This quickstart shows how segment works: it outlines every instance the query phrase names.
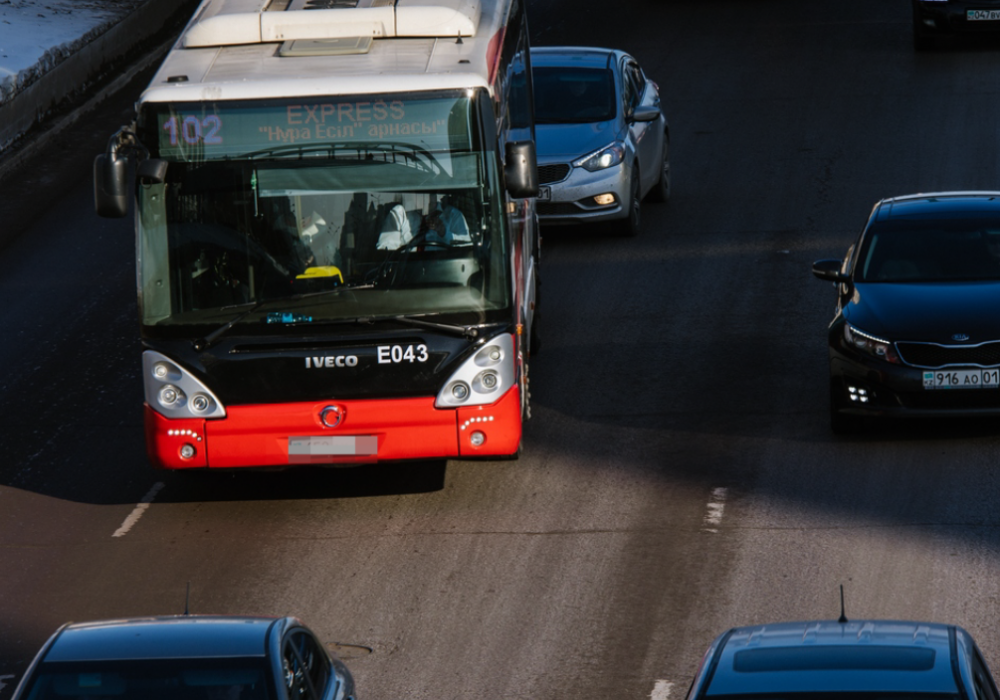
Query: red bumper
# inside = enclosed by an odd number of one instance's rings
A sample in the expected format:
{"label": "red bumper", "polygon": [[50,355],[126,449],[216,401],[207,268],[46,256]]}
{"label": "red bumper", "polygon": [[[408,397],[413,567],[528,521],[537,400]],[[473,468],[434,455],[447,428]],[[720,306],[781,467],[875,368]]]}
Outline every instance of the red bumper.
{"label": "red bumper", "polygon": [[[408,399],[311,402],[227,407],[227,417],[219,420],[169,420],[145,406],[145,427],[148,457],[154,466],[161,469],[276,467],[304,464],[359,464],[383,461],[500,456],[512,455],[517,450],[521,437],[521,410],[519,389],[516,385],[494,404],[450,409],[435,409],[433,397]],[[342,418],[335,428],[326,426],[320,416],[328,406],[336,406]],[[328,413],[327,423],[334,422]]]}

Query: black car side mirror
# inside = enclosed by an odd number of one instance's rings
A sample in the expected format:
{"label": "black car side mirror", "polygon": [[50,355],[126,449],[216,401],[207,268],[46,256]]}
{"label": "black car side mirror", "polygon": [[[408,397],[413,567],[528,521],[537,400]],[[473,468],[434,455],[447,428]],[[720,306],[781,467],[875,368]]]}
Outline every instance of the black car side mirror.
{"label": "black car side mirror", "polygon": [[813,263],[812,268],[813,275],[822,280],[830,281],[836,283],[849,283],[850,277],[841,272],[842,261],[838,259],[823,259]]}

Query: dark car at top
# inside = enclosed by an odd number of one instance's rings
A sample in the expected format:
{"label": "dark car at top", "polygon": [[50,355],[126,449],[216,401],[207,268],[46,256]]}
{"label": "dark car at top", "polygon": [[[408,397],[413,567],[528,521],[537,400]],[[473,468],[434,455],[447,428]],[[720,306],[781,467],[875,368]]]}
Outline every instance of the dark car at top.
{"label": "dark car at top", "polygon": [[354,680],[345,665],[322,645],[311,631],[296,618],[236,617],[181,615],[66,624],[54,633],[35,657],[13,695],[14,700],[354,700]]}
{"label": "dark car at top", "polygon": [[1000,35],[1000,0],[912,0],[913,20],[913,36],[914,48],[919,51],[935,48],[942,37],[961,34],[989,34]]}
{"label": "dark car at top", "polygon": [[622,51],[598,47],[532,47],[531,52],[537,156],[540,187],[537,210],[542,225],[567,225],[608,222],[625,235],[636,236],[641,228],[641,203],[644,198],[664,203],[670,196],[669,126],[662,108],[659,86],[648,78],[636,59]]}
{"label": "dark car at top", "polygon": [[880,620],[830,620],[776,623],[731,629],[714,640],[700,663],[686,700],[998,700],[997,688],[982,655],[971,636],[959,626],[924,622]]}
{"label": "dark car at top", "polygon": [[1000,192],[943,192],[890,198],[877,202],[865,227],[842,260],[823,259],[812,264],[814,276],[836,283],[836,310],[828,331],[831,426],[835,432],[850,432],[862,426],[863,417],[891,417],[1000,416]]}

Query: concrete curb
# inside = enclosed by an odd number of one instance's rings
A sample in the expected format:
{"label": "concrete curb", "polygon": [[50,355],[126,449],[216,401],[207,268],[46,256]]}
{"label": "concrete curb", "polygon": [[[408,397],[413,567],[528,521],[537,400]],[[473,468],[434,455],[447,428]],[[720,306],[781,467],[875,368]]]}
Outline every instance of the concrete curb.
{"label": "concrete curb", "polygon": [[193,12],[196,5],[195,0],[147,0],[120,21],[49,71],[28,87],[0,106],[0,143],[5,147],[23,135],[36,125],[44,123],[47,115],[64,100],[78,99],[89,86],[125,55],[135,51],[156,34],[181,11]]}

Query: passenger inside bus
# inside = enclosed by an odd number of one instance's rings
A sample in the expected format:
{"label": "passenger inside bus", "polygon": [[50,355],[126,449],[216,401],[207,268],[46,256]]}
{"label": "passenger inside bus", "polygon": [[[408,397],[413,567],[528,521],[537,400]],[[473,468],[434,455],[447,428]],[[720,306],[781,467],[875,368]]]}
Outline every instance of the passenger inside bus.
{"label": "passenger inside bus", "polygon": [[413,231],[408,218],[407,213],[402,204],[397,203],[392,206],[383,220],[376,248],[380,250],[395,250],[409,243],[413,238]]}
{"label": "passenger inside bus", "polygon": [[466,218],[459,208],[452,204],[450,198],[446,197],[438,204],[438,208],[429,214],[428,218],[432,217],[435,224],[426,234],[426,240],[431,243],[439,240],[449,246],[471,244],[471,239]]}
{"label": "passenger inside bus", "polygon": [[437,207],[419,219],[419,225],[415,227],[410,213],[406,211],[402,204],[394,204],[385,216],[380,231],[377,250],[397,250],[417,238],[417,245],[442,246],[465,245],[471,244],[471,238],[467,221],[463,213],[446,199],[438,202]]}

